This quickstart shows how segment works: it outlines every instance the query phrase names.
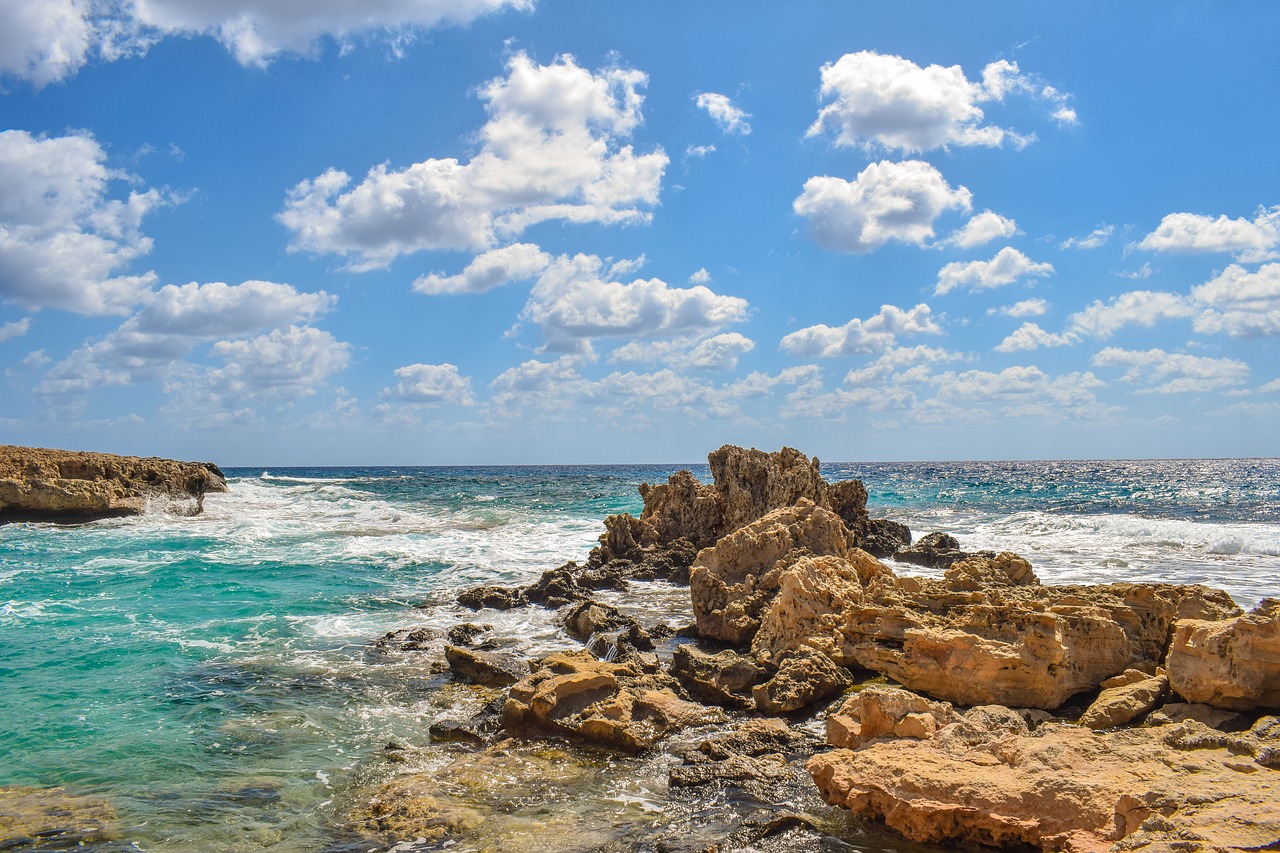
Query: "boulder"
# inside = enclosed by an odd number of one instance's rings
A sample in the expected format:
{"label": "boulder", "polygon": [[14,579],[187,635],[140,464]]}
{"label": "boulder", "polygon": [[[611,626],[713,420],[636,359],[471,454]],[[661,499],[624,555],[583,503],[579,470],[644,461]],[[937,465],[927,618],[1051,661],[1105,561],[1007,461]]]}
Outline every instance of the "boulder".
{"label": "boulder", "polygon": [[750,658],[731,650],[723,650],[713,654],[701,650],[691,644],[681,644],[674,649],[670,671],[690,695],[702,702],[740,710],[756,707],[751,689],[765,678],[765,671]]}
{"label": "boulder", "polygon": [[[909,547],[901,548],[893,554],[893,560],[935,568],[947,569],[957,561],[975,555],[960,550],[959,541],[953,536],[944,532],[933,532],[923,536]],[[982,552],[987,556],[994,556],[994,552]]]}
{"label": "boulder", "polygon": [[515,655],[476,650],[449,645],[445,649],[445,657],[455,678],[487,686],[504,686],[513,684],[529,674],[529,667],[525,660]]}
{"label": "boulder", "polygon": [[150,510],[161,510],[180,515],[195,515],[202,510],[205,493],[228,491],[224,475],[214,463],[180,462],[174,460],[0,445],[0,523],[19,521],[85,522],[99,519],[142,514]]}
{"label": "boulder", "polygon": [[1147,676],[1137,680],[1125,680],[1121,683],[1105,687],[1097,699],[1092,703],[1079,720],[1080,724],[1093,729],[1107,729],[1125,725],[1152,711],[1157,706],[1168,691],[1169,684],[1167,676],[1161,675]]}
{"label": "boulder", "polygon": [[864,518],[856,521],[852,527],[857,545],[861,548],[877,558],[888,558],[911,544],[911,533],[906,525],[886,519],[876,519]]}
{"label": "boulder", "polygon": [[645,671],[637,661],[604,662],[583,651],[554,654],[542,660],[531,674],[512,686],[502,712],[503,726],[510,735],[526,737],[559,736],[627,753],[650,749],[660,738],[677,729],[724,720],[723,712],[680,699],[674,691],[675,681],[667,676]]}
{"label": "boulder", "polygon": [[932,701],[906,690],[890,687],[869,686],[846,698],[838,710],[828,716],[826,727],[828,744],[839,747],[854,748],[875,739],[908,737],[921,739],[932,737],[939,728],[955,721],[959,716],[949,703]]}
{"label": "boulder", "polygon": [[767,681],[754,687],[752,693],[757,709],[766,714],[787,714],[801,709],[815,702],[836,696],[853,683],[852,674],[846,669],[836,664],[825,653],[801,651],[789,654],[780,661],[776,673]]}
{"label": "boulder", "polygon": [[1240,850],[1265,848],[1280,838],[1280,773],[1265,769],[1265,747],[1252,762],[1216,739],[1178,738],[1182,725],[1101,733],[1077,726],[1049,722],[1029,731],[1016,713],[1002,709],[974,709],[938,729],[932,737],[880,738],[812,757],[807,765],[824,799],[867,818],[880,819],[913,841],[936,844],[966,842],[995,846],[1028,845],[1045,851],[1160,850]]}
{"label": "boulder", "polygon": [[1189,619],[1177,622],[1167,663],[1172,690],[1192,703],[1202,703],[1225,709],[1238,710],[1280,708],[1280,599],[1264,599],[1249,614],[1213,621]]}
{"label": "boulder", "polygon": [[472,610],[478,610],[488,608],[499,610],[508,610],[521,606],[525,603],[519,590],[509,588],[496,585],[483,585],[466,590],[458,595],[457,600],[459,604]]}

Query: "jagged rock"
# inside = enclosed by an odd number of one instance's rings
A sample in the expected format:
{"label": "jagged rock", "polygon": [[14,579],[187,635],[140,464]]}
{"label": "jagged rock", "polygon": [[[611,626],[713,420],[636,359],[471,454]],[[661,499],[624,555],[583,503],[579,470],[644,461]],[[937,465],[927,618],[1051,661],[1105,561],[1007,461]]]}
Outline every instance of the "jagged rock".
{"label": "jagged rock", "polygon": [[529,674],[528,662],[515,655],[474,650],[451,645],[445,648],[445,658],[454,677],[479,684],[491,686],[505,686],[516,682]]}
{"label": "jagged rock", "polygon": [[949,568],[953,563],[971,555],[960,550],[959,541],[953,536],[944,532],[932,532],[921,537],[909,547],[901,548],[892,555],[896,561],[936,568]]}
{"label": "jagged rock", "polygon": [[476,746],[485,745],[501,728],[501,711],[505,701],[505,696],[499,695],[490,701],[476,713],[462,717],[443,717],[431,723],[427,730],[433,742],[461,742]]}
{"label": "jagged rock", "polygon": [[446,636],[450,644],[457,646],[474,646],[480,636],[491,631],[493,626],[468,622],[455,625],[448,629]]}
{"label": "jagged rock", "polygon": [[855,541],[858,546],[878,559],[892,556],[911,544],[911,533],[906,525],[886,519],[859,519],[852,528],[855,534]]}
{"label": "jagged rock", "polygon": [[511,687],[501,718],[507,733],[518,736],[562,736],[591,744],[633,753],[650,748],[661,738],[675,729],[723,720],[723,712],[682,700],[674,693],[675,681],[667,676],[644,671],[635,660],[611,663],[598,660],[585,652],[555,653],[541,661],[533,673]]}
{"label": "jagged rock", "polygon": [[[1257,850],[1280,839],[1280,775],[1252,763],[1253,771],[1245,769],[1238,754],[1209,739],[1195,745],[1169,746],[1172,726],[1101,733],[1073,725],[1044,723],[1031,733],[1009,709],[984,716],[974,709],[928,738],[880,739],[812,757],[807,765],[825,800],[868,818],[881,819],[913,841],[929,843],[973,842],[991,846],[1026,844],[1046,851],[1157,850]],[[1253,735],[1255,742],[1270,736],[1269,730]]]}
{"label": "jagged rock", "polygon": [[636,619],[626,615],[614,607],[588,599],[567,607],[564,617],[564,625],[569,634],[587,644],[587,648],[597,657],[609,661],[618,660],[637,653],[653,650],[652,638]]}
{"label": "jagged rock", "polygon": [[1167,725],[1192,720],[1222,731],[1233,732],[1248,728],[1248,719],[1240,713],[1217,708],[1210,705],[1195,703],[1168,703],[1150,714],[1145,722],[1152,726]]}
{"label": "jagged rock", "polygon": [[723,650],[714,654],[707,653],[690,644],[681,644],[674,650],[670,672],[693,697],[703,702],[741,710],[755,707],[755,703],[750,690],[765,677],[765,671],[750,658],[731,650]]}
{"label": "jagged rock", "polygon": [[846,699],[837,711],[827,716],[827,743],[836,747],[853,748],[875,739],[908,737],[920,739],[932,737],[939,728],[956,721],[959,717],[950,703],[932,701],[909,691],[898,688],[871,686],[862,689]]}
{"label": "jagged rock", "polygon": [[488,608],[499,610],[508,610],[521,606],[525,603],[520,591],[496,585],[484,585],[469,589],[458,595],[457,600],[459,604],[472,610]]}
{"label": "jagged rock", "polygon": [[99,519],[141,514],[151,508],[189,516],[201,512],[205,493],[228,491],[224,475],[213,463],[191,463],[152,457],[144,458],[118,455],[0,445],[0,523],[19,521],[85,522]]}
{"label": "jagged rock", "polygon": [[815,702],[837,695],[853,683],[852,675],[848,670],[836,664],[823,652],[794,652],[782,659],[775,674],[767,681],[754,687],[752,695],[758,709],[766,714],[786,714],[799,710]]}
{"label": "jagged rock", "polygon": [[1093,729],[1107,729],[1127,724],[1153,710],[1168,691],[1168,678],[1164,675],[1155,675],[1136,680],[1126,680],[1122,683],[1107,686],[1080,718],[1080,724]]}
{"label": "jagged rock", "polygon": [[375,794],[353,810],[350,822],[361,834],[392,839],[420,839],[424,842],[450,838],[473,831],[485,822],[485,814],[478,809],[441,797],[437,780],[427,776],[405,776],[393,778],[379,787]]}
{"label": "jagged rock", "polygon": [[829,508],[828,493],[829,487],[819,472],[819,462],[792,448],[785,447],[774,453],[726,445],[708,455],[708,461],[714,483],[724,505],[724,533],[732,532],[778,508],[793,506],[803,499]]}
{"label": "jagged rock", "polygon": [[421,627],[401,629],[388,632],[374,642],[375,648],[382,652],[399,652],[422,651],[428,650],[434,647],[442,637],[441,632],[432,627]]}
{"label": "jagged rock", "polygon": [[976,591],[998,587],[1038,586],[1040,582],[1028,561],[1010,552],[1005,552],[991,556],[976,555],[956,562],[946,569],[943,582],[952,590]]}
{"label": "jagged rock", "polygon": [[62,788],[0,787],[0,850],[28,850],[69,849],[108,842],[118,834],[117,816],[111,804],[101,799],[71,793]]}
{"label": "jagged rock", "polygon": [[812,745],[806,736],[792,729],[783,721],[775,719],[752,719],[744,722],[734,730],[703,741],[696,749],[682,752],[682,764],[672,768],[669,775],[670,785],[679,788],[703,785],[713,782],[728,782],[738,785],[757,783],[769,786],[789,780],[793,774],[786,755],[802,751],[812,752]]}
{"label": "jagged rock", "polygon": [[590,592],[578,582],[575,571],[578,567],[573,562],[565,566],[545,571],[539,580],[521,590],[521,596],[525,601],[537,604],[553,609],[588,598]]}
{"label": "jagged rock", "polygon": [[1216,621],[1190,619],[1177,622],[1167,664],[1172,690],[1190,702],[1207,704],[1226,709],[1241,710],[1280,708],[1280,599],[1264,599],[1249,614]]}
{"label": "jagged rock", "polygon": [[780,572],[771,572],[780,561],[803,552],[818,556],[847,554],[851,547],[850,535],[839,516],[805,499],[798,504],[773,511],[723,538],[714,547],[702,551],[693,565],[690,580],[692,601],[699,632],[703,636],[741,645],[751,640],[759,627],[761,613],[777,591]]}

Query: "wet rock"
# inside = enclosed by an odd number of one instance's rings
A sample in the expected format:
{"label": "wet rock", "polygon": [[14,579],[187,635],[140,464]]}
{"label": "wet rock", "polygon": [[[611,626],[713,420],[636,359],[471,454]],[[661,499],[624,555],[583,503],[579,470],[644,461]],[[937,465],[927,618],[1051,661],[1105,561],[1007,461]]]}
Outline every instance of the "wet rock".
{"label": "wet rock", "polygon": [[378,650],[385,653],[425,651],[437,645],[443,636],[439,630],[429,627],[417,627],[396,630],[386,633],[374,642],[374,647]]}
{"label": "wet rock", "polygon": [[668,676],[645,671],[637,661],[603,662],[582,651],[554,654],[540,661],[533,673],[511,687],[501,718],[508,734],[524,737],[560,736],[624,752],[637,752],[651,748],[660,738],[677,729],[723,720],[723,712],[682,700],[674,693],[675,681]]}
{"label": "wet rock", "polygon": [[0,850],[62,850],[111,841],[118,833],[117,817],[112,806],[104,800],[72,793],[62,788],[0,787]]}
{"label": "wet rock", "polygon": [[649,634],[636,619],[624,614],[615,607],[586,599],[568,608],[564,617],[564,622],[567,632],[572,636],[585,642],[589,641],[593,635],[606,634],[614,635],[611,639],[615,646],[623,642],[629,650],[649,651],[654,648]]}
{"label": "wet rock", "polygon": [[446,635],[449,643],[456,646],[474,646],[480,636],[492,630],[492,625],[473,623],[469,622],[455,625],[449,628]]}
{"label": "wet rock", "polygon": [[1001,708],[1007,724],[979,726],[969,713],[927,738],[880,739],[812,757],[807,764],[824,798],[867,818],[881,819],[913,841],[932,843],[972,842],[992,846],[1027,845],[1047,851],[1233,849],[1259,849],[1280,839],[1280,774],[1260,769],[1244,770],[1240,757],[1210,739],[1186,751],[1166,744],[1170,727],[1099,732],[1060,723],[1042,723],[1033,733],[1018,727],[1019,716]]}
{"label": "wet rock", "polygon": [[513,684],[529,674],[528,662],[515,655],[474,650],[451,645],[445,648],[445,658],[454,677],[478,684],[490,686],[504,686]]}
{"label": "wet rock", "polygon": [[836,664],[824,653],[799,651],[790,654],[781,661],[775,674],[767,681],[753,688],[752,695],[758,709],[766,714],[788,714],[799,710],[815,702],[835,696],[854,683],[852,675],[847,669]]}
{"label": "wet rock", "polygon": [[853,526],[855,544],[863,550],[878,558],[888,558],[911,544],[911,533],[906,525],[886,519],[863,519]]}
{"label": "wet rock", "polygon": [[433,722],[427,731],[434,742],[460,742],[480,746],[492,740],[501,727],[501,713],[506,697],[501,695],[494,698],[477,712],[469,716],[459,717],[443,717]]}
{"label": "wet rock", "polygon": [[588,598],[590,592],[578,582],[576,575],[577,564],[571,563],[561,567],[545,571],[538,581],[521,589],[523,600],[553,609]]}
{"label": "wet rock", "polygon": [[1107,686],[1080,718],[1079,723],[1092,729],[1107,729],[1127,724],[1152,711],[1168,691],[1168,678],[1162,674],[1142,678],[1138,680],[1125,679],[1122,683]]}
{"label": "wet rock", "polygon": [[766,672],[750,658],[728,649],[712,654],[701,650],[691,644],[681,644],[674,649],[670,671],[690,695],[702,702],[740,710],[756,707],[750,690],[764,678]]}
{"label": "wet rock", "polygon": [[961,550],[958,540],[952,535],[942,532],[933,532],[923,536],[909,547],[901,548],[892,555],[896,561],[934,568],[948,568],[957,561],[972,555]]}
{"label": "wet rock", "polygon": [[0,445],[0,523],[15,521],[44,521],[79,523],[99,519],[141,514],[151,508],[183,515],[194,515],[202,511],[204,494],[228,491],[224,475],[213,463],[178,462],[174,460]]}
{"label": "wet rock", "polygon": [[1215,621],[1188,619],[1177,623],[1167,663],[1172,690],[1189,701],[1234,710],[1280,708],[1280,599],[1264,599],[1248,614]]}
{"label": "wet rock", "polygon": [[353,810],[350,823],[362,834],[394,840],[417,839],[428,842],[451,838],[474,831],[485,822],[485,814],[480,810],[441,796],[439,782],[431,777],[407,776],[394,778],[384,784],[370,797]]}
{"label": "wet rock", "polygon": [[457,600],[459,604],[472,610],[477,610],[488,608],[499,610],[509,610],[526,604],[519,590],[495,585],[484,585],[469,589],[459,594]]}

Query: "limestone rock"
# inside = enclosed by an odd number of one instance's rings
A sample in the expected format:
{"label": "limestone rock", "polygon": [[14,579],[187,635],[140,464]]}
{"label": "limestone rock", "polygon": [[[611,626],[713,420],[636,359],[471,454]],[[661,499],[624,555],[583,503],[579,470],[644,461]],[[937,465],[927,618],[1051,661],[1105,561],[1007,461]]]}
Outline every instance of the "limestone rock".
{"label": "limestone rock", "polygon": [[1210,705],[1198,703],[1168,703],[1150,714],[1145,723],[1152,726],[1168,725],[1192,720],[1222,731],[1237,731],[1248,727],[1247,718],[1240,713],[1217,708]]}
{"label": "limestone rock", "polygon": [[856,521],[852,528],[855,534],[855,541],[858,546],[877,558],[888,558],[911,544],[911,534],[906,525],[886,519],[876,519],[864,518]]}
{"label": "limestone rock", "polygon": [[109,842],[119,831],[115,809],[105,800],[72,793],[62,788],[0,787],[0,850],[24,850],[69,849]]}
{"label": "limestone rock", "polygon": [[1177,623],[1167,664],[1172,690],[1192,703],[1202,703],[1225,709],[1240,710],[1280,708],[1280,599],[1265,599],[1246,615],[1215,621],[1189,619]]}
{"label": "limestone rock", "polygon": [[526,662],[515,655],[475,650],[450,645],[445,648],[445,656],[454,677],[475,683],[490,686],[505,686],[516,682],[528,675],[529,669]]}
{"label": "limestone rock", "polygon": [[458,595],[457,600],[459,604],[472,610],[478,610],[488,608],[499,610],[508,610],[521,606],[525,603],[519,591],[496,585],[483,585],[466,590]]}
{"label": "limestone rock", "polygon": [[213,463],[191,463],[151,457],[146,458],[0,445],[0,523],[15,521],[83,522],[91,520],[140,514],[152,508],[191,516],[201,512],[205,493],[227,491],[225,477]]}
{"label": "limestone rock", "polygon": [[829,715],[827,721],[827,743],[834,746],[852,748],[879,738],[928,738],[933,736],[939,728],[955,721],[959,716],[949,703],[932,701],[909,691],[898,688],[873,686],[866,687],[850,696],[835,713]]}
{"label": "limestone rock", "polygon": [[646,750],[671,731],[688,726],[714,722],[724,718],[723,712],[682,700],[674,693],[675,682],[671,678],[644,671],[636,661],[613,663],[598,660],[585,652],[556,653],[541,661],[533,673],[511,687],[502,715],[503,725],[509,734],[520,736],[561,736],[629,753]]}
{"label": "limestone rock", "polygon": [[1251,762],[1246,766],[1235,752],[1207,740],[1201,748],[1176,748],[1166,743],[1169,727],[1101,733],[1077,726],[1044,722],[1033,733],[1018,725],[1004,708],[1009,725],[980,725],[974,710],[927,738],[882,739],[812,757],[807,765],[825,800],[865,817],[882,820],[915,842],[936,843],[972,842],[993,846],[1025,844],[1047,851],[1158,850],[1238,850],[1263,848],[1280,838],[1280,774]]}
{"label": "limestone rock", "polygon": [[818,652],[796,652],[787,656],[780,662],[777,672],[767,681],[753,688],[752,695],[759,711],[769,714],[785,714],[799,710],[817,701],[830,698],[837,695],[852,684],[852,676],[848,670],[836,664],[825,654]]}
{"label": "limestone rock", "polygon": [[946,569],[959,560],[972,556],[994,556],[994,552],[983,552],[979,554],[973,554],[960,550],[959,541],[953,536],[944,532],[933,532],[923,536],[909,547],[901,548],[894,553],[893,557],[895,561],[936,568]]}
{"label": "limestone rock", "polygon": [[1091,705],[1080,719],[1079,723],[1092,729],[1108,729],[1127,724],[1153,710],[1168,691],[1168,678],[1164,675],[1156,675],[1107,687]]}
{"label": "limestone rock", "polygon": [[750,690],[764,678],[766,672],[751,659],[731,650],[723,650],[712,655],[690,644],[681,644],[674,650],[670,672],[692,696],[700,701],[730,708],[742,710],[755,707],[755,703]]}

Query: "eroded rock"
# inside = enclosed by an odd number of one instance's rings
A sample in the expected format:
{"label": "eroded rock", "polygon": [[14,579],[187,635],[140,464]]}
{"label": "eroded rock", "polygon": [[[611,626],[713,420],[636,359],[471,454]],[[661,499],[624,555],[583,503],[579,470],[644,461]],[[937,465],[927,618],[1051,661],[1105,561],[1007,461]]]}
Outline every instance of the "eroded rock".
{"label": "eroded rock", "polygon": [[691,696],[703,702],[741,710],[755,707],[755,701],[751,694],[752,688],[763,680],[766,671],[753,660],[732,650],[723,650],[713,654],[701,650],[690,644],[681,644],[674,650],[670,671]]}
{"label": "eroded rock", "polygon": [[1167,676],[1161,674],[1134,680],[1127,679],[1122,683],[1107,686],[1080,718],[1080,724],[1093,729],[1106,729],[1128,724],[1155,709],[1167,692],[1169,685]]}
{"label": "eroded rock", "polygon": [[1233,710],[1280,708],[1280,599],[1265,599],[1249,614],[1215,621],[1188,619],[1177,623],[1167,663],[1172,690],[1192,703],[1202,703]]}

